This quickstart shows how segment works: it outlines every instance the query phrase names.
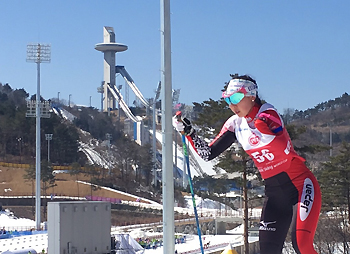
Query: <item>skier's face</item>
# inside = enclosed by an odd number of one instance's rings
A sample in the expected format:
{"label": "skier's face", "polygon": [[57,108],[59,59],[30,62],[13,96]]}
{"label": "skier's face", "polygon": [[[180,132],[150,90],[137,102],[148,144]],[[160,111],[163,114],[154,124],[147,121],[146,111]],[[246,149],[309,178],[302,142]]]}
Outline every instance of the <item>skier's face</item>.
{"label": "skier's face", "polygon": [[244,97],[238,104],[230,104],[229,107],[232,111],[233,112],[240,117],[245,117],[250,112],[253,107],[255,103],[255,101],[254,103],[255,97],[250,96],[246,96],[248,97]]}

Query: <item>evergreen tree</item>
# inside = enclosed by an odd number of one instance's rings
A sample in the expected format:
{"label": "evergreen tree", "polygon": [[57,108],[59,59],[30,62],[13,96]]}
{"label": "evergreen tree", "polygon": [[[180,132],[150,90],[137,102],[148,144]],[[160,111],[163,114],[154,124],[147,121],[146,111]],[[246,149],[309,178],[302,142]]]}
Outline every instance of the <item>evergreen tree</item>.
{"label": "evergreen tree", "polygon": [[142,181],[142,176],[146,177],[145,178],[145,185],[148,186],[150,185],[153,168],[153,155],[152,148],[150,144],[145,144],[147,145],[137,147],[138,153],[137,151],[136,157],[136,161],[135,161],[138,166],[137,169],[136,179],[140,184]]}
{"label": "evergreen tree", "polygon": [[[40,177],[40,179],[42,183],[42,187],[41,188],[44,194],[45,195],[46,195],[46,191],[50,188],[56,186],[55,181],[56,181],[55,176],[53,173],[53,169],[52,164],[44,160],[41,164]],[[28,181],[35,181],[36,179],[36,166],[32,166],[25,170],[26,173],[23,176],[24,179]]]}
{"label": "evergreen tree", "polygon": [[52,148],[53,152],[52,153],[53,157],[52,161],[58,163],[62,165],[66,163],[72,163],[78,161],[78,151],[79,143],[78,145],[79,136],[76,129],[73,125],[67,124],[60,124],[54,128],[52,143]]}
{"label": "evergreen tree", "polygon": [[323,163],[323,169],[320,173],[319,180],[322,191],[323,197],[323,208],[328,211],[338,210],[341,212],[345,211],[348,216],[350,222],[350,159],[350,144],[343,142],[341,152],[338,156],[331,157],[329,162]]}
{"label": "evergreen tree", "polygon": [[320,173],[319,181],[322,192],[322,208],[324,211],[331,212],[332,216],[328,216],[328,220],[332,221],[332,237],[343,243],[343,247],[344,253],[349,253],[350,247],[348,243],[350,235],[349,232],[350,227],[349,223],[350,219],[350,144],[343,142],[340,154],[331,158],[329,162],[323,163],[323,169]]}
{"label": "evergreen tree", "polygon": [[[23,89],[19,89],[13,90],[8,84],[2,85],[0,82],[0,156],[4,157],[10,155],[19,156],[22,162],[33,163],[33,159],[36,153],[36,129],[35,118],[31,117],[26,117],[27,107],[27,99],[30,95]],[[51,118],[41,120],[41,147],[46,147],[45,133],[50,133],[54,134],[52,142],[52,157],[49,159],[54,163],[70,163],[76,161],[78,156],[78,135],[75,127],[61,121],[59,117],[51,113]],[[46,157],[46,149],[42,149],[43,156]],[[35,95],[30,98],[35,100]],[[42,97],[40,101],[45,101]]]}
{"label": "evergreen tree", "polygon": [[133,186],[132,185],[133,180],[132,182],[131,176],[133,172],[133,168],[136,164],[135,165],[135,160],[137,152],[137,144],[126,137],[123,137],[116,141],[116,145],[117,149],[116,158],[117,165],[120,170],[121,174],[121,179],[123,183],[125,183],[123,187],[127,189],[128,189]]}
{"label": "evergreen tree", "polygon": [[75,162],[71,164],[71,170],[70,168],[69,173],[71,176],[75,176],[75,180],[77,185],[77,194],[78,198],[80,196],[79,189],[79,176],[82,172],[81,167],[79,164],[80,163]]}
{"label": "evergreen tree", "polygon": [[227,103],[223,99],[216,101],[210,99],[201,103],[193,102],[194,106],[193,110],[198,113],[193,119],[193,124],[201,127],[197,129],[199,135],[210,138],[218,134],[222,126],[227,119],[232,115],[232,111],[228,107]]}

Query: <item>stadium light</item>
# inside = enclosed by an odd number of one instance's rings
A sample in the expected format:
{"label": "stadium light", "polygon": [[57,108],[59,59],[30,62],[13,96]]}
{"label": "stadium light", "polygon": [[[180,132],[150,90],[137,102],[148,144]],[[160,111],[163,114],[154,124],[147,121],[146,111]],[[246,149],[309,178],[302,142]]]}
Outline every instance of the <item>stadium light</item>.
{"label": "stadium light", "polygon": [[48,142],[48,162],[50,162],[50,140],[52,140],[52,138],[53,134],[45,134],[46,139]]}
{"label": "stadium light", "polygon": [[[27,62],[33,62],[37,64],[37,83],[36,104],[35,102],[36,107],[36,111],[35,115],[36,119],[36,212],[35,217],[36,225],[36,229],[40,230],[41,216],[40,212],[41,208],[40,182],[41,166],[40,149],[41,151],[40,142],[40,122],[41,112],[40,110],[42,106],[40,100],[41,96],[40,95],[40,63],[50,63],[51,59],[51,45],[48,44],[32,43],[27,45]],[[29,116],[35,116],[33,115],[26,115]]]}

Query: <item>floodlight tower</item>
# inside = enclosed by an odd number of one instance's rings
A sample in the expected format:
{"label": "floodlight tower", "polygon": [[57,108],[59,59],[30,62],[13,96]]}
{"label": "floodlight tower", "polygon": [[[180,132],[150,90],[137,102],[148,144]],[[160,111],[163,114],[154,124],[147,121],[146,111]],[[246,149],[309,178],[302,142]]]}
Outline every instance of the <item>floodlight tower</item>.
{"label": "floodlight tower", "polygon": [[35,44],[27,44],[27,62],[33,62],[37,64],[37,87],[36,100],[35,105],[36,103],[36,109],[35,113],[27,114],[28,117],[36,117],[36,212],[35,217],[36,225],[36,229],[40,231],[40,226],[41,218],[40,214],[41,208],[40,182],[41,167],[40,162],[41,164],[41,158],[40,154],[41,150],[40,142],[41,144],[40,133],[40,117],[49,117],[49,114],[42,114],[45,113],[40,111],[43,107],[40,98],[40,63],[50,63],[51,59],[51,45],[47,44],[33,43]]}
{"label": "floodlight tower", "polygon": [[117,52],[121,52],[127,50],[128,48],[126,45],[115,42],[115,35],[113,27],[106,27],[106,25],[103,29],[104,33],[104,43],[99,43],[95,45],[95,49],[104,53],[104,70],[103,93],[104,94],[103,101],[103,111],[108,112],[110,108],[115,108],[116,104],[116,100],[108,90],[108,86],[114,87],[116,84],[116,64],[115,55]]}

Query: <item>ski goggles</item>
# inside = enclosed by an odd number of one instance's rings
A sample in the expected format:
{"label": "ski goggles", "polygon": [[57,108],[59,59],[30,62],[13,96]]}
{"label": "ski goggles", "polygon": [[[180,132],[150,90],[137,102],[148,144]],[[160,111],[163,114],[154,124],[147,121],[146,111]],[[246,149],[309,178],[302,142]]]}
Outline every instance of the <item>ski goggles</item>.
{"label": "ski goggles", "polygon": [[244,93],[237,92],[227,97],[224,97],[224,99],[227,103],[228,105],[232,104],[236,105],[237,104],[243,99],[245,95]]}

